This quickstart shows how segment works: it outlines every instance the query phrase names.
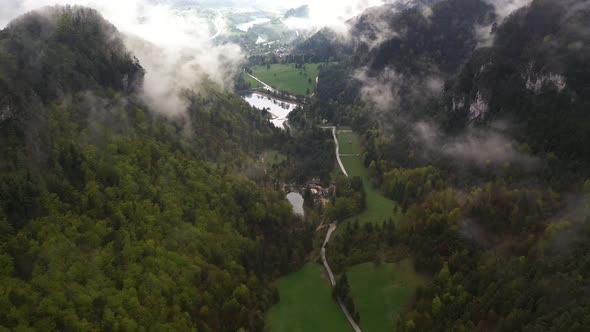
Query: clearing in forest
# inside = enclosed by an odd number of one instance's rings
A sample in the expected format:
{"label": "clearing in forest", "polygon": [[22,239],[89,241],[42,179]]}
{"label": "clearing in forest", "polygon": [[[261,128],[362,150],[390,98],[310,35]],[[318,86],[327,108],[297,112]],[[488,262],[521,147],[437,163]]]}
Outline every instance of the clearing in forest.
{"label": "clearing in forest", "polygon": [[417,287],[426,283],[425,277],[418,275],[413,268],[413,263],[409,258],[398,263],[383,264],[376,266],[372,263],[367,263],[354,266],[348,269],[347,273],[351,289],[351,293],[360,315],[360,326],[364,332],[388,332],[395,331],[399,316],[410,302],[413,297]]}
{"label": "clearing in forest", "polygon": [[330,282],[324,277],[325,273],[324,267],[316,263],[309,263],[300,270],[281,278],[277,282],[280,298],[279,303],[272,307],[267,314],[267,322],[271,332],[294,332],[317,331],[352,331],[352,330],[338,304],[332,300]]}
{"label": "clearing in forest", "polygon": [[364,212],[352,219],[357,219],[361,222],[366,222],[381,223],[392,216],[396,221],[397,205],[393,201],[383,196],[379,189],[374,186],[369,176],[369,171],[362,162],[362,150],[359,135],[349,130],[343,130],[339,128],[337,135],[339,143],[341,159],[349,176],[359,176],[363,181],[364,188],[366,195],[367,208]]}
{"label": "clearing in forest", "polygon": [[[310,64],[298,65],[291,63],[289,64],[275,64],[268,66],[255,66],[251,67],[252,75],[256,77],[263,82],[278,90],[286,92],[293,95],[306,96],[313,93],[316,85],[316,77],[318,77],[319,70],[318,68],[320,64]],[[250,82],[252,88],[260,87],[260,84],[247,75],[244,75],[247,82]]]}

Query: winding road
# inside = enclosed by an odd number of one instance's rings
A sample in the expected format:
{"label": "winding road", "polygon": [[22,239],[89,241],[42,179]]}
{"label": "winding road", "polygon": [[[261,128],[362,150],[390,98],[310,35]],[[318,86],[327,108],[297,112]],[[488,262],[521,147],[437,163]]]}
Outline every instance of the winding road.
{"label": "winding road", "polygon": [[[328,274],[332,288],[336,285],[335,277],[328,263],[326,256],[326,247],[333,233],[337,227],[337,222],[333,222],[330,226],[327,233],[323,244],[321,250],[321,256],[323,264]],[[351,326],[355,332],[362,332],[360,326],[356,323],[346,307],[342,301],[338,300],[338,303],[346,317]]]}
{"label": "winding road", "polygon": [[[337,222],[335,221],[330,225],[321,249],[321,256],[323,264],[328,274],[332,288],[336,285],[335,277],[328,263],[326,256],[326,247],[330,240],[332,235],[337,228]],[[351,326],[355,332],[362,332],[361,328],[355,321],[342,301],[338,300],[338,303],[346,317]],[[336,154],[338,162],[343,173],[348,177],[348,175],[340,158],[339,149],[339,144],[336,133],[336,127],[321,127],[327,129],[332,129],[332,131],[336,147]]]}

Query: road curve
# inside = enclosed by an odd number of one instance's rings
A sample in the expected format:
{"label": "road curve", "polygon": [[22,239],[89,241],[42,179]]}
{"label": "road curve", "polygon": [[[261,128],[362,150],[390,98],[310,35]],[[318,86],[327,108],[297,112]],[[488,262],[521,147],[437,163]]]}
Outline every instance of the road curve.
{"label": "road curve", "polygon": [[[321,256],[323,264],[328,274],[332,287],[334,287],[336,283],[335,277],[328,263],[326,256],[326,248],[334,231],[336,230],[337,226],[337,222],[333,222],[329,227],[323,244],[321,250]],[[336,128],[337,127],[333,126],[320,127],[326,129],[331,129],[333,136],[336,148],[336,156],[340,167],[344,175],[348,177],[348,175],[340,157],[339,146],[339,142],[336,133]],[[342,301],[338,300],[338,303],[354,331],[357,332],[362,332],[361,328],[355,321]]]}
{"label": "road curve", "polygon": [[329,277],[332,287],[334,287],[336,283],[334,274],[333,273],[327,261],[325,251],[326,253],[326,248],[325,248],[329,241],[333,232],[337,229],[337,225],[335,221],[334,223],[330,224],[326,237],[321,249],[321,256],[323,263],[324,266],[329,276]]}

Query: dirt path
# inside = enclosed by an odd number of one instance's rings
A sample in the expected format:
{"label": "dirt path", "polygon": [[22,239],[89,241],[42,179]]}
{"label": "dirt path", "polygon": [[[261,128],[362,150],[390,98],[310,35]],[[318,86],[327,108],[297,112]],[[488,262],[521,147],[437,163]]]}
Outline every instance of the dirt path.
{"label": "dirt path", "polygon": [[336,132],[336,127],[334,126],[328,126],[324,127],[320,127],[326,129],[331,129],[332,131],[335,144],[336,148],[336,157],[341,170],[346,177],[348,177],[348,175],[340,157],[339,143]]}
{"label": "dirt path", "polygon": [[280,92],[269,85],[262,81],[256,77],[245,71],[244,71],[247,75],[258,82],[263,85],[264,88],[274,93],[278,93]]}

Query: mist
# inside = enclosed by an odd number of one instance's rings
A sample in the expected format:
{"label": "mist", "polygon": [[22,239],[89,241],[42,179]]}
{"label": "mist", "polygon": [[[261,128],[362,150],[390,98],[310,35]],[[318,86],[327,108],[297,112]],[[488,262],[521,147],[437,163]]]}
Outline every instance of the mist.
{"label": "mist", "polygon": [[[123,34],[126,46],[146,70],[143,92],[146,102],[158,112],[174,116],[183,113],[187,107],[183,92],[188,91],[199,92],[204,84],[212,83],[224,90],[231,91],[234,80],[245,60],[245,55],[238,45],[229,43],[218,45],[211,38],[217,33],[201,15],[200,8],[206,4],[201,1],[99,0],[23,0],[9,1],[1,0],[0,5],[0,27],[4,27],[13,19],[27,12],[47,6],[60,5],[79,5],[96,9]],[[309,18],[299,20],[295,19],[286,22],[289,26],[304,29],[315,29],[325,26],[331,26],[337,31],[343,31],[346,21],[369,7],[384,4],[387,0],[352,0],[315,2],[298,0],[292,1],[281,0],[277,1],[217,1],[208,5],[254,8],[272,11],[283,10],[307,4],[310,8]]]}
{"label": "mist", "polygon": [[530,4],[533,0],[484,0],[495,8],[496,15],[498,16],[497,23],[502,23],[510,14],[519,9]]}
{"label": "mist", "polygon": [[369,76],[367,68],[362,68],[354,73],[353,78],[362,83],[361,92],[361,96],[364,100],[372,103],[380,111],[385,111],[393,109],[399,106],[400,93],[399,88],[403,79],[403,75],[396,73],[392,68],[386,68],[376,76]]}
{"label": "mist", "polygon": [[4,0],[0,5],[0,23],[4,26],[17,16],[46,6],[61,5],[79,5],[96,9],[121,32],[126,46],[146,70],[146,74],[142,93],[147,103],[155,110],[161,113],[174,116],[185,112],[187,104],[182,96],[183,91],[199,91],[205,82],[213,82],[222,89],[231,90],[234,78],[245,58],[244,54],[237,45],[216,45],[210,39],[215,32],[210,30],[209,24],[199,16],[198,10],[182,9],[173,8],[172,3],[153,2],[148,0],[117,1],[113,0],[19,0],[8,5]]}
{"label": "mist", "polygon": [[435,124],[424,122],[417,122],[413,128],[413,139],[422,149],[425,158],[445,157],[463,163],[469,163],[484,167],[491,165],[501,165],[508,164],[517,165],[522,168],[532,170],[539,166],[540,160],[520,150],[517,142],[511,139],[504,129],[509,127],[507,123],[497,122],[493,124],[488,128],[477,128],[471,127],[459,136],[446,136]]}

